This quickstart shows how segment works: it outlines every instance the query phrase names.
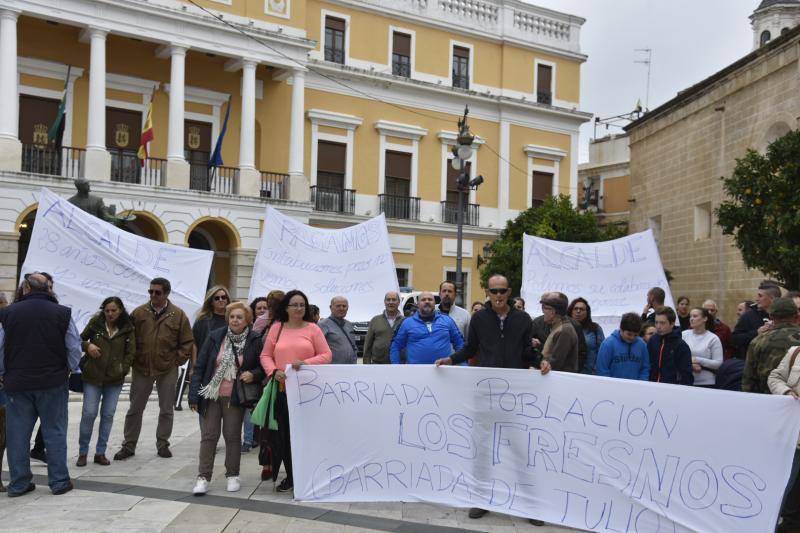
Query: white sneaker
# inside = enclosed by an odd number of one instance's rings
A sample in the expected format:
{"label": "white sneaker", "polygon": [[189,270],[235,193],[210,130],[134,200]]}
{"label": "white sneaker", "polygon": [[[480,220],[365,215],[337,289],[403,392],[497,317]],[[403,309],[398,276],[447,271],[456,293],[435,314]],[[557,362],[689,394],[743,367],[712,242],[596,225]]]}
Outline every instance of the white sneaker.
{"label": "white sneaker", "polygon": [[192,491],[194,495],[203,495],[207,493],[209,485],[209,481],[202,476],[198,476],[196,483]]}
{"label": "white sneaker", "polygon": [[227,478],[227,492],[238,492],[240,489],[240,480],[238,476],[232,476]]}

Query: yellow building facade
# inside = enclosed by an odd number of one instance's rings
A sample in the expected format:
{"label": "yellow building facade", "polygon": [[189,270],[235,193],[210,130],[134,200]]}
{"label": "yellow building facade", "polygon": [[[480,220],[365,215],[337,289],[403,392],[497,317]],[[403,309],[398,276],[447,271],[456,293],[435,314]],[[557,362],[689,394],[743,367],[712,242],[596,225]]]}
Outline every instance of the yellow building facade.
{"label": "yellow building facade", "polygon": [[[484,246],[495,239],[507,220],[555,193],[577,196],[578,127],[591,116],[579,110],[582,19],[513,0],[120,0],[114,1],[62,0],[56,9],[46,0],[0,0],[0,185],[0,291],[15,288],[35,215],[37,192],[43,185],[66,197],[73,192],[72,179],[85,176],[106,203],[138,215],[127,229],[157,240],[215,251],[211,282],[230,285],[236,297],[245,298],[267,204],[319,227],[344,227],[386,213],[400,284],[432,290],[455,272],[457,189],[450,161],[461,114],[469,106],[469,124],[476,138],[469,168],[470,177],[483,176],[484,184],[468,193],[464,231],[465,300],[482,299],[478,273]],[[152,109],[153,139],[143,166],[135,155],[149,105]],[[64,93],[66,117],[60,144],[46,137]],[[218,164],[209,170],[208,162],[228,116]]]}

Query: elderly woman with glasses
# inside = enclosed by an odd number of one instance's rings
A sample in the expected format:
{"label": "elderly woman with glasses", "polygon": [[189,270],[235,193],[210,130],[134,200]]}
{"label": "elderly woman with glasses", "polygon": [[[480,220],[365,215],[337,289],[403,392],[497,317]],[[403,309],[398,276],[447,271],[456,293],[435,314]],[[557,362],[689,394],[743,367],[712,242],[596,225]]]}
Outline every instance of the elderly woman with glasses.
{"label": "elderly woman with glasses", "polygon": [[275,404],[275,408],[286,476],[277,488],[278,493],[293,490],[293,476],[291,454],[288,405],[284,382],[286,378],[284,371],[287,364],[291,364],[295,370],[305,364],[327,364],[332,362],[332,354],[322,331],[312,320],[309,303],[305,294],[297,289],[287,292],[277,310],[276,319],[268,331],[260,358],[261,364],[267,376],[273,377],[280,385]]}

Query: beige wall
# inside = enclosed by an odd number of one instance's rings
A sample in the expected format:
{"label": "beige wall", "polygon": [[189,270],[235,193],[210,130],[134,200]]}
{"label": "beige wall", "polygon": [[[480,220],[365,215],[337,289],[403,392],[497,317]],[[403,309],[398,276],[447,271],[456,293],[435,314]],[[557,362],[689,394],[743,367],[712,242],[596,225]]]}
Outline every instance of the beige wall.
{"label": "beige wall", "polygon": [[766,57],[759,58],[662,116],[655,116],[631,131],[631,193],[635,201],[631,205],[631,232],[647,229],[650,217],[661,216],[661,239],[659,248],[664,265],[675,277],[672,287],[673,295],[685,294],[696,304],[709,297],[718,301],[725,321],[734,322],[736,304],[745,299],[752,299],[763,274],[745,268],[731,237],[724,237],[714,219],[710,238],[694,240],[695,206],[709,201],[714,209],[724,200],[720,177],[731,175],[737,158],[743,156],[748,148],[763,149],[770,127],[785,121],[791,128],[797,128],[800,115],[800,87],[798,83],[798,44],[796,40]]}

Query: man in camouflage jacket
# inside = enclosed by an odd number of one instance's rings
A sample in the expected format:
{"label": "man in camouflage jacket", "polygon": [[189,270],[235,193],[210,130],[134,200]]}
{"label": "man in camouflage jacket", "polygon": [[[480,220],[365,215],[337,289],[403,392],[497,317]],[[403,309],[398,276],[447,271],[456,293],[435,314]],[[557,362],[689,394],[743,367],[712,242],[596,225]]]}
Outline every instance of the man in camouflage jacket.
{"label": "man in camouflage jacket", "polygon": [[795,325],[798,309],[791,298],[776,298],[768,309],[772,325],[771,329],[757,336],[750,344],[748,348],[742,379],[742,391],[747,392],[770,394],[767,379],[771,371],[776,368],[786,354],[788,349],[793,346],[800,346],[800,327]]}

